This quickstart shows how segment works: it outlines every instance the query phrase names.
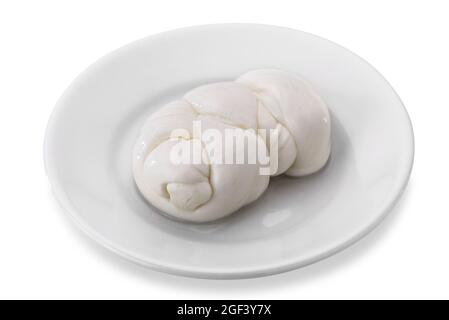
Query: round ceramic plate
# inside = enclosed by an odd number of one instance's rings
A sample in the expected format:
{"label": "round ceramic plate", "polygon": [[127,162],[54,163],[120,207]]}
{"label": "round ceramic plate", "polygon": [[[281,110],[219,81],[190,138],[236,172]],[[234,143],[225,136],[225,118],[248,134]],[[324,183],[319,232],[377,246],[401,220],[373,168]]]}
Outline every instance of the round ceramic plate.
{"label": "round ceramic plate", "polygon": [[[61,97],[49,121],[45,144],[45,160],[47,173],[57,198],[76,223],[90,236],[105,247],[128,259],[158,270],[188,276],[214,278],[237,278],[263,276],[297,268],[324,258],[352,244],[375,227],[389,211],[405,188],[412,167],[414,148],[412,127],[407,113],[398,96],[384,78],[366,62],[349,51],[327,40],[298,31],[278,27],[246,24],[224,24],[193,27],[164,33],[135,42],[116,51],[99,60],[79,76]],[[317,174],[301,178],[278,177],[271,180],[268,190],[258,200],[229,217],[213,223],[197,224],[174,221],[163,215],[141,197],[134,183],[131,170],[131,151],[142,122],[159,107],[198,85],[235,78],[246,71],[258,68],[274,68],[293,72],[308,80],[327,103],[332,117],[332,154],[327,166]]]}

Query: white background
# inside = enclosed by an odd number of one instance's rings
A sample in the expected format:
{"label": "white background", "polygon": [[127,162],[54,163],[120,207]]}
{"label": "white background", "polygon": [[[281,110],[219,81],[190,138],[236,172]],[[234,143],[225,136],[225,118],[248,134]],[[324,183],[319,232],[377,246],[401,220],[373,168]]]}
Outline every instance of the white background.
{"label": "white background", "polygon": [[[449,9],[446,1],[265,1],[261,0],[189,1],[6,1],[0,3],[0,298],[188,298],[233,299],[365,298],[449,298],[449,189],[448,185],[449,147]],[[300,270],[260,279],[227,281],[198,280],[167,275],[145,269],[116,257],[87,238],[66,217],[54,199],[44,172],[42,150],[45,127],[55,102],[72,80],[90,64],[105,54],[134,40],[166,30],[193,25],[219,22],[253,22],[286,26],[313,33],[337,42],[365,58],[385,76],[400,95],[410,114],[415,131],[416,147],[415,163],[410,183],[404,195],[390,216],[373,232],[354,246],[331,258]]]}

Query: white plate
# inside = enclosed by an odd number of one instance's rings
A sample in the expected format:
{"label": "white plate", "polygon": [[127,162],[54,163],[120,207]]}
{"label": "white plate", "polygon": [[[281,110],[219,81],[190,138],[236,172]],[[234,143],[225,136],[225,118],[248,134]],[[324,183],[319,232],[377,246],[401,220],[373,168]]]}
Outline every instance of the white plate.
{"label": "white plate", "polygon": [[[79,76],[59,100],[49,122],[45,144],[46,170],[57,198],[80,227],[99,243],[126,258],[157,270],[188,276],[214,278],[237,278],[263,276],[297,268],[324,258],[352,244],[375,227],[389,211],[405,188],[412,166],[414,150],[413,133],[409,118],[398,96],[384,78],[366,62],[347,50],[331,42],[303,32],[272,26],[244,24],[224,24],[193,27],[172,31],[149,37],[126,46],[102,58]],[[158,107],[198,85],[213,81],[233,79],[246,71],[259,68],[279,68],[296,73],[308,80],[325,100],[330,108],[333,126],[332,139],[333,146],[331,160],[319,174],[297,179],[282,177],[272,179],[266,193],[254,203],[228,218],[214,223],[198,225],[170,220],[144,201],[135,186],[131,172],[131,149],[143,120]]]}

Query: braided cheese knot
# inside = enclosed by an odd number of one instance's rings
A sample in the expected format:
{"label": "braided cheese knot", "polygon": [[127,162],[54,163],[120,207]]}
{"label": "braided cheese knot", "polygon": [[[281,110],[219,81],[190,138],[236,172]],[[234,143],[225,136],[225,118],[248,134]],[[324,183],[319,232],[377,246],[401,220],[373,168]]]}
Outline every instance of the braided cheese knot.
{"label": "braided cheese knot", "polygon": [[[233,82],[222,82],[200,86],[187,93],[182,99],[169,103],[151,115],[143,126],[133,152],[133,173],[138,188],[146,199],[161,210],[180,219],[198,222],[211,221],[226,216],[258,198],[267,188],[270,175],[261,174],[263,165],[260,161],[247,161],[251,158],[263,157],[270,159],[271,175],[286,174],[292,176],[303,176],[317,171],[325,165],[330,153],[330,117],[325,103],[303,80],[289,73],[277,70],[255,70],[244,74]],[[234,145],[233,155],[243,151],[234,148],[241,147],[248,159],[243,163],[229,162],[223,147],[227,145],[226,134],[231,131],[236,140],[244,141],[243,145]],[[220,133],[207,137],[195,135],[195,124],[199,124],[202,131]],[[188,153],[190,161],[173,161],[179,156]],[[273,136],[268,132],[276,132],[276,143],[272,142]],[[273,152],[275,144],[277,160]]]}

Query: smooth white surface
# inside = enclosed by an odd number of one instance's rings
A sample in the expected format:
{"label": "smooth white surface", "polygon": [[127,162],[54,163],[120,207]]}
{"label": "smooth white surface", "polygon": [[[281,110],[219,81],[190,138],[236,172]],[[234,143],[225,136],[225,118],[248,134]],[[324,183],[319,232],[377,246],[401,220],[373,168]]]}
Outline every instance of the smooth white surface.
{"label": "smooth white surface", "polygon": [[[259,108],[270,114],[273,120],[263,119],[258,120],[264,127],[273,129],[277,126],[268,124],[274,120],[286,130],[289,137],[286,141],[291,140],[292,145],[289,149],[288,141],[285,148],[280,149],[280,163],[291,157],[283,155],[283,150],[294,149],[286,154],[294,154],[293,164],[284,164],[285,175],[295,177],[306,176],[317,172],[323,168],[329,159],[331,146],[331,117],[326,103],[313,86],[306,79],[302,79],[297,75],[277,70],[253,70],[239,77],[237,81],[246,85],[256,92],[263,107]],[[301,68],[307,69],[311,68],[313,58],[304,54],[308,50],[301,46],[296,53],[291,52],[293,43],[289,43],[286,48],[277,48],[278,54],[284,56],[296,55],[308,61]],[[316,71],[324,77],[317,82],[321,85],[325,76],[322,70],[321,60],[317,58]],[[323,45],[323,48],[310,49],[311,55],[315,54],[315,50],[322,50],[322,55],[334,55],[333,51],[327,52]]]}
{"label": "smooth white surface", "polygon": [[[298,4],[283,4],[283,10],[279,10],[279,3],[257,2],[257,15],[254,10],[256,3],[228,2],[225,7],[208,2],[197,2],[203,9],[190,11],[191,3],[168,1],[156,7],[142,2],[131,5],[103,2],[67,5],[56,1],[30,2],[18,1],[0,5],[1,64],[0,85],[2,161],[0,186],[3,196],[0,205],[0,297],[73,298],[441,298],[449,298],[448,216],[449,208],[446,198],[449,152],[445,147],[449,129],[446,123],[449,114],[446,101],[449,47],[443,40],[449,25],[445,18],[447,10],[443,2],[431,1],[424,6],[405,1],[379,1],[370,5],[356,1],[320,1]],[[260,279],[229,281],[216,281],[189,279],[153,272],[119,259],[93,244],[67,220],[54,200],[43,170],[42,155],[43,134],[49,115],[61,93],[79,72],[95,59],[123,44],[153,33],[184,26],[211,22],[258,22],[288,26],[318,34],[346,46],[373,64],[389,81],[400,95],[413,121],[417,148],[413,173],[409,186],[395,210],[374,232],[354,246],[331,258],[309,267],[284,274]]]}
{"label": "smooth white surface", "polygon": [[[336,44],[296,30],[256,24],[215,24],[181,29],[146,38],[112,53],[91,66],[72,83],[59,100],[49,121],[44,146],[45,167],[56,197],[78,225],[97,242],[126,258],[158,270],[181,275],[210,278],[242,278],[262,276],[291,270],[320,260],[352,244],[371,230],[384,218],[405,188],[412,167],[414,148],[413,133],[409,118],[398,96],[381,75],[363,60]],[[157,110],[158,106],[174,100],[185,92],[182,88],[211,79],[234,79],[245,71],[259,68],[288,70],[306,79],[314,89],[314,94],[327,101],[332,123],[332,156],[325,168],[315,174],[299,179],[283,176],[272,179],[268,189],[261,198],[226,219],[200,225],[167,219],[142,199],[134,184],[131,156],[138,130],[149,114]],[[251,179],[238,173],[234,188],[242,188],[234,199],[227,199],[233,184],[231,166],[214,167],[212,178],[225,179],[214,183],[214,198],[209,204],[218,206],[210,210],[216,214],[226,213],[225,201],[232,201],[237,210],[245,202],[247,189],[264,190],[269,178],[257,174],[258,165],[249,165],[260,182],[247,186]],[[284,117],[295,116],[298,111],[287,109],[288,96],[284,87],[273,89],[268,86],[269,91],[281,93]],[[298,131],[290,118],[287,122],[296,138],[301,130],[307,132],[309,124]],[[161,132],[155,123],[153,132],[151,126],[144,126],[143,135]],[[209,211],[206,205],[196,211],[205,221]],[[190,122],[185,128],[191,125],[191,118],[177,117],[172,121]],[[203,127],[217,127],[221,122],[210,123],[203,121]],[[167,201],[160,209],[173,214]],[[173,53],[180,44],[184,49],[182,54]],[[199,101],[192,91],[185,97]],[[266,78],[257,78],[259,90]],[[186,220],[187,215],[178,210],[176,214]],[[278,49],[272,52],[266,50],[267,44]],[[293,95],[307,95],[296,88]],[[243,75],[242,82],[251,77]],[[245,55],[239,52],[245,47]]]}

